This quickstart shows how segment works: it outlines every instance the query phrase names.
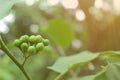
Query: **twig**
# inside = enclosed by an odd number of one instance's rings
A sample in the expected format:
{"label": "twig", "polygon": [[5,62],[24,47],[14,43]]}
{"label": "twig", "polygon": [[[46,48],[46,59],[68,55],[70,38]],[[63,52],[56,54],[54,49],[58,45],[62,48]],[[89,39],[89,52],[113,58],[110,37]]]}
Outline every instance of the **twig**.
{"label": "twig", "polygon": [[19,63],[21,62],[18,62],[16,58],[15,58],[6,46],[1,37],[0,35],[0,44],[1,48],[10,58],[18,67],[20,69],[27,79],[28,80],[32,80],[25,70],[24,67]]}

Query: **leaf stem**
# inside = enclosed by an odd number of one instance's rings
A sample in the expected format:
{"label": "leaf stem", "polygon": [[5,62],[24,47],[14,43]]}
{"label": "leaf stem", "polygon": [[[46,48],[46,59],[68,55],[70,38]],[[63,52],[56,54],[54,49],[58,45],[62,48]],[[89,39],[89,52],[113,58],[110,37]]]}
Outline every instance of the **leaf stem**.
{"label": "leaf stem", "polygon": [[18,62],[16,58],[15,58],[6,46],[1,37],[0,35],[0,44],[1,48],[10,58],[18,67],[20,69],[27,79],[28,80],[32,80],[25,70],[24,67],[19,63],[21,62]]}
{"label": "leaf stem", "polygon": [[54,80],[58,80],[69,71],[67,70],[63,72],[58,75]]}

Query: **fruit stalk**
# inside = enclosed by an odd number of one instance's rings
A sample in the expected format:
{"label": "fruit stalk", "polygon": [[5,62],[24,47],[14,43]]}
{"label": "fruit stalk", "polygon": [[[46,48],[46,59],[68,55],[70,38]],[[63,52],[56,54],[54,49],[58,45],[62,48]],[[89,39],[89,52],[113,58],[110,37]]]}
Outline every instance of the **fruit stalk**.
{"label": "fruit stalk", "polygon": [[20,63],[20,62],[17,61],[17,60],[12,54],[6,46],[1,37],[0,35],[0,47],[1,45],[0,49],[2,49],[10,58],[18,67],[23,73],[27,79],[28,80],[32,80],[27,73],[24,68]]}

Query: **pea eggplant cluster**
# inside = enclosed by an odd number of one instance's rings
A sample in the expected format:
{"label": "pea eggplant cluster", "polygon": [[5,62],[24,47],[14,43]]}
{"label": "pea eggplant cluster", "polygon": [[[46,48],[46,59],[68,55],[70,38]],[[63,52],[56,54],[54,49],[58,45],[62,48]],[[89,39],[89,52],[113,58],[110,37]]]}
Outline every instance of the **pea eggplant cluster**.
{"label": "pea eggplant cluster", "polygon": [[41,51],[47,46],[49,45],[49,40],[48,39],[44,39],[42,36],[38,35],[37,36],[33,35],[29,36],[28,35],[25,35],[21,36],[18,40],[17,38],[14,42],[14,45],[20,49],[23,53],[28,53],[30,55],[36,54]]}

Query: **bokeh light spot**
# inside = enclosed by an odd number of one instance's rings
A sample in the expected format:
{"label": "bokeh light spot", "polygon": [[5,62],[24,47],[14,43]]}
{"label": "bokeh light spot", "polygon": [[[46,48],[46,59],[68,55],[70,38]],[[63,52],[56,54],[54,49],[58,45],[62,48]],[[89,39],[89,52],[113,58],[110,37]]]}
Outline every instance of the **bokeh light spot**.
{"label": "bokeh light spot", "polygon": [[76,39],[72,42],[72,47],[76,49],[78,49],[82,47],[82,42],[80,40]]}
{"label": "bokeh light spot", "polygon": [[35,0],[25,0],[25,3],[29,6],[33,5],[35,2]]}
{"label": "bokeh light spot", "polygon": [[97,8],[102,8],[103,6],[103,0],[95,0],[94,6]]}
{"label": "bokeh light spot", "polygon": [[33,23],[30,27],[30,29],[33,33],[37,33],[38,31],[38,25],[34,24]]}
{"label": "bokeh light spot", "polygon": [[113,0],[113,5],[114,11],[118,14],[120,14],[120,0]]}
{"label": "bokeh light spot", "polygon": [[86,15],[85,14],[83,11],[84,10],[77,10],[75,14],[75,16],[78,21],[82,21],[85,20]]}
{"label": "bokeh light spot", "polygon": [[47,0],[49,4],[53,6],[58,4],[60,1],[61,0]]}
{"label": "bokeh light spot", "polygon": [[2,21],[8,23],[13,23],[15,20],[15,16],[13,12],[9,13],[9,15],[3,18]]}
{"label": "bokeh light spot", "polygon": [[78,0],[61,0],[61,2],[64,8],[69,9],[74,9],[78,7]]}
{"label": "bokeh light spot", "polygon": [[4,34],[8,33],[9,31],[9,29],[5,22],[1,21],[0,22],[0,32]]}

